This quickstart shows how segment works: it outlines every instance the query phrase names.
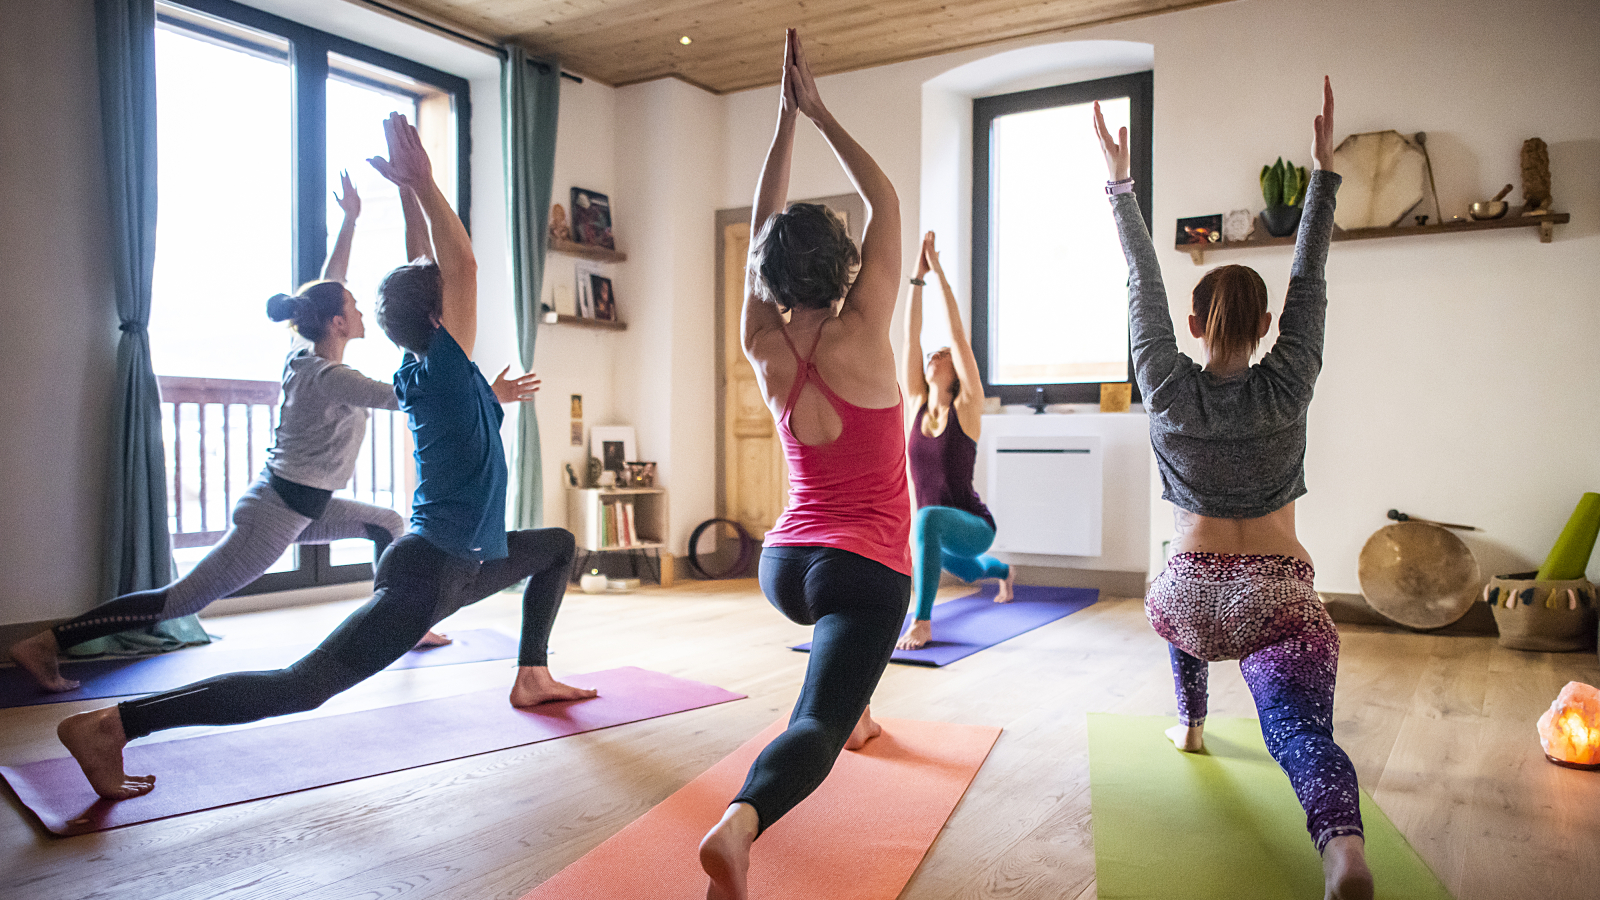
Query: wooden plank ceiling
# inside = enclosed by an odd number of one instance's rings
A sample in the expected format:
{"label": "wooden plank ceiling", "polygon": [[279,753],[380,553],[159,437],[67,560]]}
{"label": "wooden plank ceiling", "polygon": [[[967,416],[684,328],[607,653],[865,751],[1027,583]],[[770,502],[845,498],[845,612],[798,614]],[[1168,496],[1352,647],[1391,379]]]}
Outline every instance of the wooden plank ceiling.
{"label": "wooden plank ceiling", "polygon": [[719,94],[777,83],[781,61],[783,28],[799,28],[815,73],[822,75],[936,55],[1011,39],[1208,4],[1226,0],[878,0],[605,0],[404,0],[405,6],[502,41],[516,41],[534,53],[557,57],[566,69],[618,86],[673,75]]}

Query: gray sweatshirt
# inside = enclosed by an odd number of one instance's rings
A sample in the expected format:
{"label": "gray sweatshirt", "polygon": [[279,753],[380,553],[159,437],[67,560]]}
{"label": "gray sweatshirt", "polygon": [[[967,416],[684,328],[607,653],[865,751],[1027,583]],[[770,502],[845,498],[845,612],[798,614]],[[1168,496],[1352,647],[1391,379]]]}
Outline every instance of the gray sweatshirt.
{"label": "gray sweatshirt", "polygon": [[368,408],[398,410],[398,402],[391,384],[370,379],[345,364],[328,361],[305,349],[292,353],[286,360],[283,375],[283,398],[273,447],[269,450],[267,467],[281,478],[310,487],[333,491],[344,488],[350,481],[364,434]]}
{"label": "gray sweatshirt", "polygon": [[1178,349],[1158,260],[1132,193],[1112,196],[1112,208],[1129,267],[1129,313],[1134,369],[1149,417],[1152,448],[1163,484],[1163,498],[1188,511],[1209,517],[1254,518],[1272,513],[1306,493],[1304,475],[1307,411],[1321,366],[1327,300],[1324,267],[1332,234],[1335,197],[1341,178],[1333,172],[1313,171],[1304,206],[1278,338],[1259,363],[1230,378],[1215,377]]}

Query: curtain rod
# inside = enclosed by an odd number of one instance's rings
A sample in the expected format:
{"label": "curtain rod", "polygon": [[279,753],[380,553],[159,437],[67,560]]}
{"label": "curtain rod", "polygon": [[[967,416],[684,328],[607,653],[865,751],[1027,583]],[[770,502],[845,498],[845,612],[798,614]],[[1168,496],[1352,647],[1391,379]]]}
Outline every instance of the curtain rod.
{"label": "curtain rod", "polygon": [[[503,59],[507,53],[503,48],[439,24],[405,10],[396,8],[378,0],[360,0],[365,4],[451,37],[481,47],[494,53]],[[580,84],[584,82],[583,78],[565,71],[559,71],[560,77]],[[551,68],[548,63],[531,59],[529,63],[547,71]]]}

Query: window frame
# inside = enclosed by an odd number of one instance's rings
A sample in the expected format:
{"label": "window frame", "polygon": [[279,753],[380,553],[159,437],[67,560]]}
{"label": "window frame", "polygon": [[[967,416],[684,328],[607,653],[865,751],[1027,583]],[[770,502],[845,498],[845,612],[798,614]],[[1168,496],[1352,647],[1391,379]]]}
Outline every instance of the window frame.
{"label": "window frame", "polygon": [[[228,0],[162,0],[157,6],[157,21],[172,28],[194,32],[252,53],[263,52],[259,45],[164,14],[161,7],[170,6],[191,10],[285,39],[290,43],[292,166],[291,243],[294,251],[289,283],[302,284],[320,277],[328,251],[327,205],[333,186],[327,183],[326,83],[330,76],[349,78],[353,76],[330,72],[328,53],[334,53],[424,82],[451,96],[456,128],[457,212],[470,234],[471,190],[471,101],[469,80],[343,37]],[[375,577],[372,563],[333,565],[331,548],[326,545],[297,545],[297,566],[293,570],[267,573],[229,596],[242,596],[364,581]]]}
{"label": "window frame", "polygon": [[[983,380],[985,396],[996,396],[1005,404],[1034,403],[1042,396],[1045,403],[1087,403],[1099,401],[1099,383],[991,384],[989,363],[996,353],[997,335],[990,329],[990,322],[997,317],[990,291],[990,238],[993,122],[997,118],[1011,114],[1085,103],[1117,97],[1130,98],[1130,158],[1134,189],[1147,230],[1151,227],[1152,191],[1151,174],[1153,69],[1128,74],[973,99],[972,237],[971,314],[973,351]],[[1133,375],[1131,345],[1128,349],[1128,381],[1133,384],[1133,401],[1142,401]]]}

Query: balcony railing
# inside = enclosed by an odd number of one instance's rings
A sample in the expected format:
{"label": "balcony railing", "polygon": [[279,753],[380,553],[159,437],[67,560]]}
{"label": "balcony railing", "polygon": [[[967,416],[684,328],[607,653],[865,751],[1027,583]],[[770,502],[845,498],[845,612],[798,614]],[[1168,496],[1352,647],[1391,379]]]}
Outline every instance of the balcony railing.
{"label": "balcony railing", "polygon": [[[277,423],[281,387],[279,382],[160,376],[168,482],[170,486],[169,525],[174,548],[208,547],[226,534],[233,504],[263,468]],[[409,512],[411,467],[405,462],[410,453],[410,438],[401,413],[373,409],[351,483],[337,494]]]}

